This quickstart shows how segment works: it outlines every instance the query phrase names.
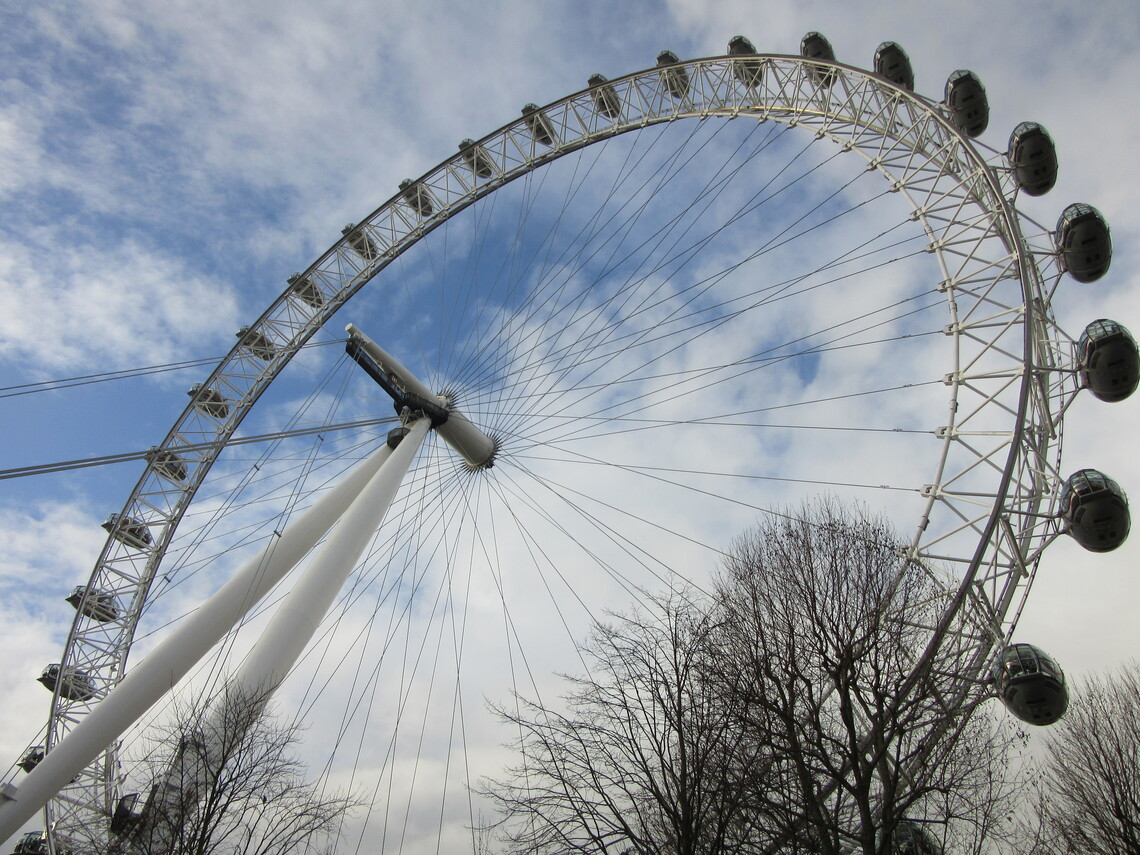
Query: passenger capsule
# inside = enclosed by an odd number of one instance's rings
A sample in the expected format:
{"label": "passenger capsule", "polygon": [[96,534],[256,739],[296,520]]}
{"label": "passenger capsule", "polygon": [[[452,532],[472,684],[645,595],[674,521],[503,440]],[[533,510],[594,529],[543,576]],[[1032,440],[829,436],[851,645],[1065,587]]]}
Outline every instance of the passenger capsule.
{"label": "passenger capsule", "polygon": [[172,450],[165,450],[153,445],[145,454],[146,459],[157,474],[166,479],[173,482],[184,482],[188,476],[188,467],[180,456]]}
{"label": "passenger capsule", "polygon": [[1078,341],[1078,364],[1082,382],[1098,399],[1108,402],[1118,402],[1127,398],[1135,391],[1140,380],[1140,354],[1135,340],[1126,328],[1112,320],[1101,319],[1088,324]]}
{"label": "passenger capsule", "polygon": [[45,755],[45,747],[42,745],[36,745],[28,748],[21,756],[16,765],[25,772],[31,772],[43,759]]}
{"label": "passenger capsule", "polygon": [[48,855],[48,850],[47,841],[42,832],[38,831],[30,831],[22,835],[15,845],[13,855]]}
{"label": "passenger capsule", "polygon": [[276,355],[277,350],[273,343],[261,332],[249,326],[243,326],[238,331],[236,335],[242,345],[254,356],[265,361],[271,360]]}
{"label": "passenger capsule", "polygon": [[487,150],[470,139],[465,139],[459,143],[459,150],[468,168],[479,178],[490,178],[494,173],[495,169],[494,164]]}
{"label": "passenger capsule", "polygon": [[892,41],[885,41],[878,46],[874,58],[874,69],[876,73],[891,82],[903,88],[913,91],[914,87],[914,77],[912,65],[908,55],[900,45]]}
{"label": "passenger capsule", "polygon": [[[738,80],[747,87],[756,87],[762,82],[764,66],[762,60],[749,60],[741,59],[733,61],[733,71]],[[751,41],[742,35],[737,35],[731,39],[728,45],[728,54],[733,57],[754,56],[758,53]]]}
{"label": "passenger capsule", "polygon": [[555,136],[553,127],[548,117],[540,111],[536,104],[526,104],[522,109],[522,114],[529,132],[535,141],[547,147],[553,146],[555,142]]}
{"label": "passenger capsule", "polygon": [[230,407],[220,392],[203,384],[195,384],[187,393],[193,400],[193,405],[202,412],[214,418],[223,419],[227,417]]}
{"label": "passenger capsule", "polygon": [[594,74],[588,80],[588,84],[591,88],[596,111],[610,119],[617,119],[621,116],[622,102],[614,86],[608,83],[608,79],[604,75]]}
{"label": "passenger capsule", "polygon": [[950,75],[946,83],[944,103],[948,110],[951,123],[972,138],[979,136],[988,127],[989,111],[988,99],[984,87],[977,76],[969,70],[957,70]]}
{"label": "passenger capsule", "polygon": [[1065,269],[1077,282],[1088,283],[1096,281],[1106,273],[1111,263],[1112,249],[1109,227],[1100,212],[1090,204],[1074,203],[1065,208],[1058,222],[1054,237],[1055,243]]}
{"label": "passenger capsule", "polygon": [[356,224],[349,223],[342,230],[342,235],[346,237],[349,245],[365,262],[370,262],[376,259],[379,254],[374,243],[363,228],[357,229]]}
{"label": "passenger capsule", "polygon": [[288,278],[288,282],[291,287],[289,293],[315,309],[319,309],[324,303],[323,295],[312,281],[298,273],[294,273]]}
{"label": "passenger capsule", "polygon": [[1051,657],[1035,646],[1023,643],[1008,645],[999,656],[995,672],[995,683],[999,696],[1005,705],[1017,718],[1034,725],[1048,725],[1060,720],[1068,707],[1068,693],[1063,672]]}
{"label": "passenger capsule", "polygon": [[410,428],[406,426],[400,426],[390,430],[387,435],[386,443],[390,449],[396,449],[402,441],[404,437],[410,433]]}
{"label": "passenger capsule", "polygon": [[1058,173],[1058,159],[1054,142],[1042,126],[1033,122],[1023,122],[1016,126],[1010,137],[1007,155],[1017,185],[1027,194],[1033,196],[1043,195],[1054,186]]}
{"label": "passenger capsule", "polygon": [[143,521],[117,513],[111,513],[104,522],[102,526],[110,535],[123,544],[140,550],[148,547],[152,541],[149,530]]}
{"label": "passenger capsule", "polygon": [[136,811],[141,793],[131,793],[121,796],[118,800],[110,821],[109,829],[112,835],[121,837],[137,826],[142,816],[141,811]]}
{"label": "passenger capsule", "polygon": [[[800,52],[803,57],[811,59],[819,59],[834,63],[836,57],[831,44],[823,35],[815,31],[807,33],[801,41]],[[835,69],[825,65],[813,65],[808,66],[810,74],[817,84],[824,86],[830,86],[835,78]]]}
{"label": "passenger capsule", "polygon": [[1095,552],[1107,552],[1115,549],[1126,541],[1130,527],[1130,515],[1126,494],[1114,480],[1095,469],[1084,469],[1076,472],[1068,478],[1061,490],[1060,503],[1061,515],[1067,525],[1067,532],[1085,549]]}
{"label": "passenger capsule", "polygon": [[117,619],[119,615],[118,601],[111,593],[95,590],[89,590],[87,586],[77,586],[65,600],[87,617],[102,622],[108,622]]}
{"label": "passenger capsule", "polygon": [[674,100],[682,100],[688,93],[690,84],[686,68],[677,65],[680,61],[678,56],[673,51],[665,50],[658,54],[656,62],[657,67],[661,69],[660,74],[661,80],[666,90]]}
{"label": "passenger capsule", "polygon": [[61,696],[70,700],[80,701],[87,700],[94,696],[96,692],[95,686],[88,674],[73,667],[64,668],[59,664],[51,664],[45,668],[38,679],[45,687],[54,692],[58,691]]}
{"label": "passenger capsule", "polygon": [[943,848],[933,834],[920,823],[905,819],[899,821],[895,827],[892,837],[892,844],[889,851],[891,855],[943,855]]}
{"label": "passenger capsule", "polygon": [[413,210],[421,217],[429,217],[433,212],[433,206],[429,191],[421,184],[415,183],[410,179],[405,179],[399,183],[399,188],[404,199]]}

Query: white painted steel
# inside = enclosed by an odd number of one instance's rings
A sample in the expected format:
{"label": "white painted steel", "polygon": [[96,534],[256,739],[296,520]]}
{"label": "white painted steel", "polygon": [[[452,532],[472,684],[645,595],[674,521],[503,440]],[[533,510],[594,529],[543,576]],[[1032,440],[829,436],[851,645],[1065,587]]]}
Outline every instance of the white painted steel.
{"label": "white painted steel", "polygon": [[[306,648],[386,514],[430,426],[428,418],[417,419],[396,449],[384,457],[383,463],[345,511],[322,546],[275,611],[272,619],[223,691],[217,694],[201,731],[202,743],[195,752],[183,752],[172,758],[166,777],[169,786],[158,791],[159,798],[168,793],[176,797],[176,805],[163,808],[187,811],[189,794],[205,793],[225,748],[217,741],[222,737],[228,745],[237,744]],[[146,851],[153,855],[168,850],[170,844],[152,840]],[[187,789],[186,782],[192,778],[194,786]]]}
{"label": "white painted steel", "polygon": [[315,557],[305,569],[299,580],[276,610],[271,621],[232,679],[232,685],[239,696],[265,698],[279,685],[306,647],[383,519],[430,426],[429,419],[421,418],[411,424],[411,429],[346,511]]}
{"label": "white painted steel", "polygon": [[[148,549],[132,549],[109,538],[88,585],[98,591],[133,575],[134,587],[126,596],[134,605],[114,628],[78,616],[62,664],[94,674],[100,688],[120,680],[141,608],[173,533],[214,460],[251,406],[296,352],[334,313],[396,258],[444,220],[507,183],[571,151],[615,135],[674,120],[743,117],[800,126],[863,158],[905,197],[930,238],[929,250],[942,266],[955,357],[945,381],[950,391],[949,416],[940,430],[942,460],[923,494],[929,498],[910,549],[912,561],[952,567],[959,585],[954,606],[930,632],[938,644],[957,613],[965,614],[960,642],[970,663],[962,675],[962,691],[975,691],[993,645],[1011,633],[1042,551],[1057,533],[1049,513],[1057,483],[1062,417],[1076,392],[1068,372],[1055,370],[1071,363],[1070,342],[1054,324],[1048,299],[1056,270],[1052,246],[1032,248],[1021,233],[1012,200],[1015,189],[999,152],[986,155],[946,120],[940,104],[899,89],[872,73],[835,63],[767,55],[754,58],[766,70],[758,86],[741,87],[728,57],[678,63],[690,84],[683,96],[671,90],[660,69],[650,69],[609,82],[623,109],[600,114],[591,90],[580,92],[539,109],[551,127],[553,145],[539,144],[521,118],[478,141],[488,168],[477,172],[458,154],[414,182],[436,202],[427,216],[398,193],[360,223],[353,239],[341,239],[291,284],[252,327],[278,348],[269,364],[240,342],[205,381],[230,405],[226,417],[213,417],[189,405],[160,448],[187,459],[189,476],[175,484],[152,466],[143,476],[121,512],[144,520],[155,540]],[[54,803],[47,824],[66,838],[68,828],[95,822],[117,786],[110,773],[117,761],[111,748],[101,768],[87,768],[85,777]],[[48,734],[49,757],[60,736],[91,714],[86,703],[56,694]],[[494,458],[492,449],[457,421],[449,441],[470,465],[487,466]],[[1011,422],[996,432],[976,415],[1005,409]],[[979,491],[969,481],[974,471],[994,472],[994,483]],[[365,236],[376,250],[363,258],[351,244]],[[821,64],[834,73],[827,88],[817,82]],[[995,536],[1000,519],[1012,526],[1006,536]],[[973,349],[958,354],[962,341]]]}
{"label": "white painted steel", "polygon": [[393,452],[386,444],[381,446],[334,488],[288,526],[283,532],[195,611],[173,633],[137,666],[58,743],[16,788],[8,788],[0,799],[0,840],[8,839],[86,766],[159,700],[303,558],[371,483]]}
{"label": "white painted steel", "polygon": [[388,353],[354,325],[350,323],[345,328],[351,337],[359,341],[364,349],[393,379],[400,388],[419,397],[435,402],[448,411],[447,421],[437,426],[435,431],[474,469],[491,467],[497,449],[495,441],[470,422],[446,396],[434,393],[400,362]]}

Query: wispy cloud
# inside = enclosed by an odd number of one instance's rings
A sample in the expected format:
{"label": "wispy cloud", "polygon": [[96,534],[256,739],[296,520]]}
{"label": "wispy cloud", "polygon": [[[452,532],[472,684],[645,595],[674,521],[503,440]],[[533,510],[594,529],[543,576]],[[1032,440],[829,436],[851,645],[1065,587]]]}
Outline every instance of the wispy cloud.
{"label": "wispy cloud", "polygon": [[[281,290],[288,273],[306,266],[353,222],[453,151],[460,138],[480,136],[517,117],[522,103],[546,102],[581,87],[596,70],[612,77],[649,65],[664,47],[686,57],[721,53],[732,34],[744,33],[763,51],[795,53],[802,33],[818,28],[831,38],[841,61],[866,67],[879,41],[897,38],[910,53],[920,90],[938,100],[945,76],[960,66],[975,69],[987,87],[994,113],[983,143],[1000,152],[1014,124],[1026,118],[1045,123],[1058,143],[1062,168],[1058,187],[1043,199],[1018,201],[1049,230],[1068,201],[1091,201],[1110,218],[1117,253],[1109,277],[1093,286],[1065,285],[1056,306],[1074,335],[1092,317],[1111,316],[1140,329],[1140,295],[1134,270],[1140,226],[1130,165],[1140,123],[1131,107],[1140,66],[1140,19],[1131,0],[1115,0],[1092,9],[976,3],[914,11],[912,3],[878,3],[874,13],[819,1],[777,11],[752,2],[569,3],[323,3],[73,2],[2,13],[7,62],[0,88],[0,356],[10,383],[199,357],[228,350],[237,326],[252,321]],[[498,552],[472,534],[451,554],[417,567],[429,581],[418,596],[409,595],[416,566],[395,586],[385,564],[369,568],[358,583],[369,595],[343,608],[337,629],[322,642],[329,662],[346,663],[369,652],[371,617],[414,606],[424,623],[403,630],[391,658],[374,666],[390,680],[377,690],[376,721],[390,722],[404,668],[419,653],[440,666],[439,708],[419,697],[407,707],[412,745],[423,720],[448,730],[454,684],[461,681],[471,762],[496,762],[494,727],[473,714],[525,670],[513,633],[528,630],[541,638],[528,653],[534,669],[578,669],[567,648],[582,614],[575,603],[567,634],[552,609],[572,598],[575,586],[559,575],[588,568],[576,539],[593,533],[582,509],[601,516],[675,497],[671,488],[646,476],[641,493],[626,495],[633,478],[591,463],[562,468],[545,481],[555,514],[545,519],[528,507],[538,483],[503,462]],[[60,599],[88,573],[102,542],[101,517],[122,502],[137,468],[114,480],[77,474],[59,483],[60,498],[18,507],[0,492],[0,541],[10,544],[0,566],[0,645],[19,654],[20,667],[4,669],[5,727],[14,755],[46,715],[46,692],[32,681],[42,665],[56,660],[72,609]],[[1109,556],[1088,556],[1064,541],[1052,548],[1023,619],[1023,639],[1047,646],[1069,669],[1087,670],[1134,654],[1135,544]],[[914,444],[840,442],[828,433],[788,433],[732,443],[730,462],[701,429],[675,432],[686,443],[661,451],[648,432],[594,436],[590,450],[598,459],[648,464],[682,454],[691,468],[782,474],[793,458],[800,473],[841,470],[893,484],[911,477]],[[419,254],[391,272],[391,291],[363,294],[356,308],[366,329],[380,328],[412,361],[431,364],[414,339],[442,340],[439,301],[420,306],[481,222],[464,220],[447,247]],[[187,398],[166,381],[127,395],[107,386],[96,417],[60,398],[56,415],[58,459],[83,456],[90,443],[146,446],[161,439],[136,413],[179,410]],[[1140,468],[1128,452],[1135,432],[1135,401],[1111,407],[1081,399],[1070,414],[1066,453],[1069,469],[1098,465],[1138,492]],[[711,568],[716,551],[684,540],[695,532],[737,528],[753,511],[730,503],[671,508],[662,528],[632,526],[654,552]],[[798,389],[821,399],[874,376],[875,350],[826,353],[804,368],[772,369],[764,383],[773,397]],[[911,428],[941,424],[943,400],[917,392],[899,403],[868,399],[816,416]],[[868,303],[854,287],[797,306],[773,304],[765,317],[777,329],[810,311],[836,324]],[[299,365],[265,401],[263,426],[280,425],[306,380],[323,375],[332,358],[323,354]],[[392,409],[348,371],[343,386],[317,395],[361,415]],[[740,355],[728,328],[725,341],[709,337],[668,363],[678,369]],[[846,237],[841,232],[750,270],[753,279],[777,275],[782,264],[839,251]],[[605,312],[600,291],[558,316],[566,340],[591,312]],[[776,504],[809,489],[770,484],[766,492],[743,487],[727,497]],[[910,266],[877,281],[873,299],[883,302],[913,286]],[[628,595],[612,577],[592,580],[596,602],[624,608]],[[0,413],[0,436],[20,464],[20,426]],[[486,286],[469,306],[510,312],[510,302]],[[916,373],[941,372],[929,350],[906,351]],[[676,415],[700,396],[670,401],[662,388],[656,414]],[[194,582],[172,597],[169,615],[185,609],[199,593]],[[436,549],[444,515],[434,506],[424,552]],[[421,788],[439,788],[429,773],[447,759],[436,752],[421,767]],[[307,450],[298,442],[278,475],[284,485]],[[523,464],[538,476],[551,464],[536,445]],[[609,560],[622,556],[620,540],[600,538],[596,549]],[[693,262],[698,273],[715,272],[722,259],[711,251]],[[550,317],[539,313],[511,328],[516,337]],[[384,746],[364,741],[366,759],[379,768]],[[638,357],[618,349],[609,376]],[[752,286],[743,276],[723,284],[741,295]],[[314,657],[305,667],[317,679],[330,669]],[[384,773],[405,791],[409,769]],[[547,547],[516,537],[526,524]],[[425,621],[437,599],[448,619]],[[504,346],[499,371],[509,370],[512,353]],[[669,319],[646,312],[646,328]],[[577,491],[609,504],[605,512]],[[603,197],[604,184],[583,190]]]}

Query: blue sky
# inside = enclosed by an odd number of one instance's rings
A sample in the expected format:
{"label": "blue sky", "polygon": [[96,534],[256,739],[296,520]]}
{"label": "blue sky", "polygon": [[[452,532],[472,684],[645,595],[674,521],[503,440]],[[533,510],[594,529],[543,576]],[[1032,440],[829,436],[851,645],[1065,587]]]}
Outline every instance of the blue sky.
{"label": "blue sky", "polygon": [[[746,33],[761,51],[796,53],[803,32],[817,28],[830,38],[840,61],[867,67],[880,40],[897,39],[912,56],[918,91],[937,98],[950,71],[971,67],[987,86],[993,116],[982,142],[1002,151],[1010,129],[1022,119],[1040,120],[1057,140],[1061,177],[1047,197],[1022,201],[1028,214],[1050,229],[1067,203],[1086,200],[1102,210],[1113,229],[1115,256],[1109,276],[1092,286],[1071,286],[1057,302],[1063,325],[1075,336],[1086,321],[1107,315],[1140,330],[1135,248],[1140,231],[1133,149],[1139,128],[1134,82],[1140,75],[1140,7],[1122,0],[1079,11],[1070,4],[940,4],[916,13],[915,4],[804,2],[792,8],[752,2],[630,2],[617,9],[601,2],[375,3],[223,3],[77,2],[0,10],[0,204],[0,360],[7,386],[170,363],[216,360],[229,350],[238,327],[254,320],[282,289],[288,274],[305,268],[339,236],[342,225],[359,220],[395,192],[399,180],[420,175],[453,152],[460,139],[480,136],[515,118],[524,102],[545,103],[579,89],[595,71],[614,77],[650,65],[666,47],[684,58],[720,54],[732,34]],[[61,597],[85,579],[104,539],[98,523],[120,505],[139,474],[133,464],[0,482],[0,631],[7,654],[0,678],[6,708],[2,751],[13,756],[30,740],[47,710],[47,693],[33,681],[42,664],[57,660],[72,613]],[[143,449],[160,441],[208,369],[202,366],[148,377],[0,398],[0,469]],[[1105,667],[1137,655],[1136,540],[1110,556],[1090,556],[1066,541],[1052,547],[1023,617],[1019,639],[1043,643],[1072,673]],[[1073,408],[1066,437],[1067,468],[1100,467],[1140,496],[1140,465],[1133,454],[1137,402],[1108,406],[1084,397]]]}

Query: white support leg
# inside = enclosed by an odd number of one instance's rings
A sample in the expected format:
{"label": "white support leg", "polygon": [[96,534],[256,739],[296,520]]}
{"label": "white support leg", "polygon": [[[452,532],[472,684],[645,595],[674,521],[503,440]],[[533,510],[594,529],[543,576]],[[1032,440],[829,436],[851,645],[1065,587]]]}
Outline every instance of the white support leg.
{"label": "white support leg", "polygon": [[224,762],[225,750],[241,743],[247,728],[253,725],[267,702],[308,645],[383,520],[431,424],[428,418],[420,418],[345,512],[323,545],[278,607],[256,644],[213,702],[192,745],[172,758],[164,780],[143,812],[142,822],[158,822],[142,831],[146,852],[152,855],[169,851],[171,830],[178,827]]}
{"label": "white support leg", "polygon": [[281,682],[305,649],[372,537],[378,529],[430,426],[429,419],[421,418],[411,424],[411,429],[381,468],[348,509],[296,584],[278,607],[270,622],[231,680],[234,691],[247,697],[266,698]]}
{"label": "white support leg", "polygon": [[27,821],[180,680],[276,583],[281,580],[339,519],[393,452],[386,443],[297,519],[193,613],[172,634],[138,665],[67,734],[22,781],[18,788],[10,784],[0,791],[0,842],[9,839]]}
{"label": "white support leg", "polygon": [[[328,543],[329,559],[320,558],[321,570],[308,572],[271,622],[265,636],[239,670],[236,687],[249,698],[264,695],[277,686],[301,654],[378,524],[377,509],[387,507],[431,424],[429,418],[419,418],[394,452],[385,444],[335,488],[285,530],[263,553],[244,567],[135,668],[57,744],[17,788],[9,783],[0,788],[0,841],[6,840],[173,686],[314,546],[343,514],[345,521]],[[435,395],[400,363],[350,324],[349,334],[361,341],[370,357],[400,390],[447,412],[447,419],[437,419],[436,430],[473,470],[492,466],[497,450],[496,442],[473,424],[444,396]],[[383,465],[393,456],[391,467]]]}

